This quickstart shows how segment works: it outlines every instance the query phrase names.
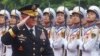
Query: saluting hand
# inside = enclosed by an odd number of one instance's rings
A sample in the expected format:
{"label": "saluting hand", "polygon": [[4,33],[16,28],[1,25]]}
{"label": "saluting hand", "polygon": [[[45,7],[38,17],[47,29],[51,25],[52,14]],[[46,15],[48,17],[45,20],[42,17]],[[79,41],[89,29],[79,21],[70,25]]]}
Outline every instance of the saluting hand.
{"label": "saluting hand", "polygon": [[31,17],[29,16],[27,16],[27,17],[20,21],[21,22],[17,24],[18,29],[19,28],[24,25],[26,21]]}

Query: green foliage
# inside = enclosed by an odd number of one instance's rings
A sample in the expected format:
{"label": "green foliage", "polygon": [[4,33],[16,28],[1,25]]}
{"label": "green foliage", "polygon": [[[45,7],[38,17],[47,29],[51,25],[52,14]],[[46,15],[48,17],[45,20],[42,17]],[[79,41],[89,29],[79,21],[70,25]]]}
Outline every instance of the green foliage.
{"label": "green foliage", "polygon": [[[0,9],[3,9],[6,5],[8,9],[11,10],[15,8],[15,3],[16,5],[17,10],[18,9],[26,5],[37,3],[41,4],[40,5],[40,7],[43,11],[44,8],[49,7],[49,2],[47,1],[50,1],[50,7],[54,8],[55,10],[58,6],[63,5],[70,9],[73,9],[73,7],[78,6],[79,6],[79,0],[4,0],[0,0]],[[87,9],[90,5],[95,5],[100,6],[100,0],[80,0],[81,1],[80,6],[81,6]]]}

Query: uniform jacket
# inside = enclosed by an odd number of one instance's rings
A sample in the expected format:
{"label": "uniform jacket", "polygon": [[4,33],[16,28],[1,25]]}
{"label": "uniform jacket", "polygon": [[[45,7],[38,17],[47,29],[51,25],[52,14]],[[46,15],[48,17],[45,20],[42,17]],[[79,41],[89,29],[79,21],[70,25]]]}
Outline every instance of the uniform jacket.
{"label": "uniform jacket", "polygon": [[[46,35],[48,35],[46,30],[40,27],[36,26],[35,27],[35,31],[36,35],[35,36],[29,32],[29,31],[25,25],[23,26],[19,29],[19,28],[16,27],[18,26],[14,26],[12,29],[13,33],[17,36],[13,37],[12,36],[9,31],[5,34],[2,36],[2,42],[6,45],[12,45],[12,49],[13,51],[12,56],[42,56],[40,55],[45,56],[54,56],[52,49],[50,48],[50,44],[48,38],[48,36]],[[45,39],[41,39],[42,29],[45,34],[46,39],[45,37]]]}

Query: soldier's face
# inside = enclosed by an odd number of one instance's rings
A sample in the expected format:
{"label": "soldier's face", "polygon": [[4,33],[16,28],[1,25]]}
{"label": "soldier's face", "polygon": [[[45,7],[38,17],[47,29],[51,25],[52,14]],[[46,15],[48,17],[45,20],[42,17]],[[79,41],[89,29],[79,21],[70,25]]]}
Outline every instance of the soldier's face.
{"label": "soldier's face", "polygon": [[72,25],[73,24],[75,20],[72,18],[75,18],[71,15],[69,19],[66,21],[68,21],[67,24]]}
{"label": "soldier's face", "polygon": [[26,24],[31,28],[36,25],[37,25],[37,16],[32,17],[34,16],[30,17],[26,22]]}
{"label": "soldier's face", "polygon": [[43,17],[43,23],[47,24],[50,23],[49,14],[44,14]]}
{"label": "soldier's face", "polygon": [[16,23],[16,19],[10,19],[10,25],[15,25]]}
{"label": "soldier's face", "polygon": [[73,20],[72,19],[68,19],[67,22],[68,25],[72,25],[73,24]]}
{"label": "soldier's face", "polygon": [[72,15],[72,20],[74,20],[74,23],[79,23],[80,21],[80,15],[76,13]]}
{"label": "soldier's face", "polygon": [[86,19],[82,19],[82,25],[83,25],[87,24],[87,20]]}
{"label": "soldier's face", "polygon": [[14,16],[11,16],[10,23],[12,25],[14,25],[20,21],[21,20],[15,20],[18,19]]}
{"label": "soldier's face", "polygon": [[4,24],[5,22],[4,16],[1,16],[0,14],[0,24]]}
{"label": "soldier's face", "polygon": [[94,21],[96,18],[96,14],[93,12],[91,11],[87,13],[87,21]]}
{"label": "soldier's face", "polygon": [[56,22],[59,23],[63,23],[65,19],[64,18],[64,13],[58,13],[56,17]]}

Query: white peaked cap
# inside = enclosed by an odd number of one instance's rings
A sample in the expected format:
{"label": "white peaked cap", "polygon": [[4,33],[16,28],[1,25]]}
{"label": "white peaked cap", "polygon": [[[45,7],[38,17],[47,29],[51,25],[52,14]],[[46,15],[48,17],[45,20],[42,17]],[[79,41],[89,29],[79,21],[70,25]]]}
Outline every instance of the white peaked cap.
{"label": "white peaked cap", "polygon": [[6,16],[8,20],[9,18],[10,20],[10,14],[7,10],[3,9],[5,10],[1,10],[0,13],[2,15]]}
{"label": "white peaked cap", "polygon": [[21,20],[21,12],[16,9],[14,9],[11,11],[11,15],[16,16],[18,16]]}
{"label": "white peaked cap", "polygon": [[90,6],[87,11],[87,12],[90,11],[94,11],[98,16],[100,20],[100,8],[94,5],[92,6]]}
{"label": "white peaked cap", "polygon": [[56,15],[55,10],[52,8],[45,8],[43,12],[44,15],[44,13],[48,13],[52,15],[53,15],[53,19],[55,19]]}
{"label": "white peaked cap", "polygon": [[37,8],[37,10],[39,14],[40,17],[41,15],[41,19],[43,17],[43,13],[41,9],[39,8]]}
{"label": "white peaked cap", "polygon": [[84,8],[80,7],[81,6],[77,6],[73,8],[73,13],[77,13],[83,16],[84,19],[86,16],[86,14]]}

